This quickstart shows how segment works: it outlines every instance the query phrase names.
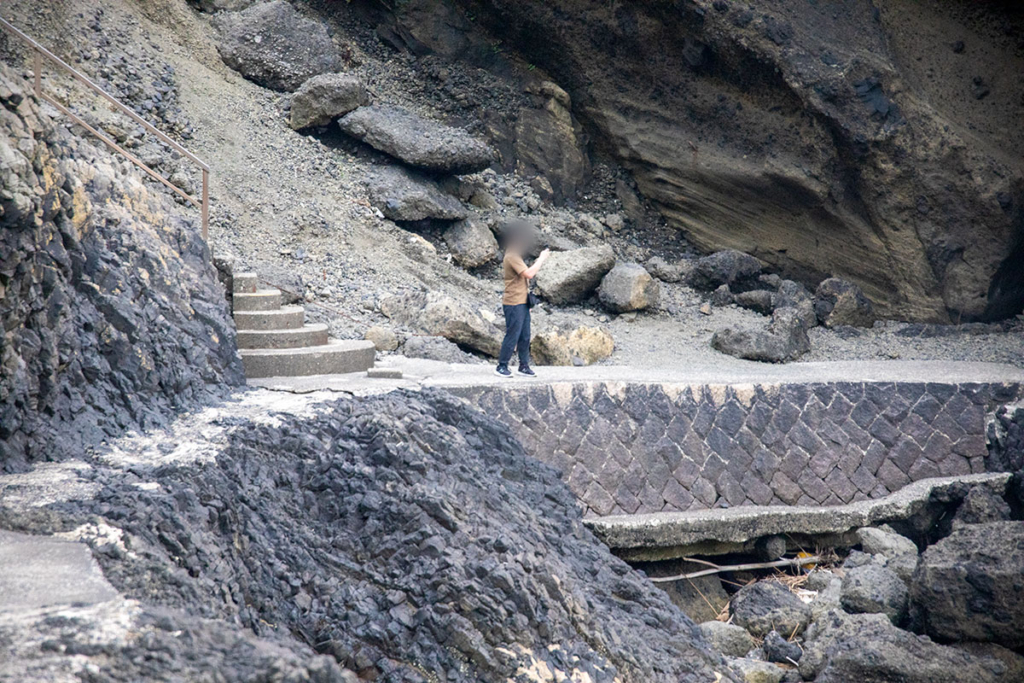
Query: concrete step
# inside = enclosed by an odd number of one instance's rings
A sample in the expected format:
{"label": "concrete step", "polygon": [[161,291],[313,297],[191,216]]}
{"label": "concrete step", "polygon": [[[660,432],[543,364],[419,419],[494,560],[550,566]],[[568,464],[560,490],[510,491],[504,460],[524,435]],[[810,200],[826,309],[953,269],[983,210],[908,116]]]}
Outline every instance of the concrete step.
{"label": "concrete step", "polygon": [[258,277],[256,273],[250,272],[234,274],[232,280],[234,294],[247,293],[255,293],[258,288]]}
{"label": "concrete step", "polygon": [[309,324],[297,329],[267,330],[239,330],[237,334],[238,349],[286,349],[327,345],[329,339],[327,324]]}
{"label": "concrete step", "polygon": [[280,308],[282,304],[282,299],[281,292],[276,289],[262,289],[252,293],[235,293],[233,296],[233,311],[238,312],[261,311],[272,311]]}
{"label": "concrete step", "polygon": [[372,342],[361,340],[330,340],[327,345],[289,349],[240,350],[246,376],[252,378],[305,376],[327,374],[341,374],[365,371],[372,367],[375,359],[375,348]]}
{"label": "concrete step", "polygon": [[302,306],[286,306],[277,310],[269,311],[238,311],[233,314],[237,330],[295,330],[303,327],[305,311]]}

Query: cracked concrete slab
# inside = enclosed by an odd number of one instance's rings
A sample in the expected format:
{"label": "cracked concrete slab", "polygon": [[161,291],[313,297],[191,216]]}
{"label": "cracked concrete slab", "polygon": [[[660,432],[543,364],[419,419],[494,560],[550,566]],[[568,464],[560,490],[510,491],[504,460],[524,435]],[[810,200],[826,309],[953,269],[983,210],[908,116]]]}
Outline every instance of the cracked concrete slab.
{"label": "cracked concrete slab", "polygon": [[908,519],[922,509],[935,494],[941,494],[961,485],[987,486],[1000,495],[1004,494],[1012,475],[1007,472],[931,479],[914,482],[887,497],[831,507],[789,506],[751,506],[682,512],[611,516],[583,520],[585,524],[603,541],[628,561],[653,561],[705,554],[721,554],[748,550],[751,543],[760,538],[781,535],[823,536],[844,534],[864,526]]}

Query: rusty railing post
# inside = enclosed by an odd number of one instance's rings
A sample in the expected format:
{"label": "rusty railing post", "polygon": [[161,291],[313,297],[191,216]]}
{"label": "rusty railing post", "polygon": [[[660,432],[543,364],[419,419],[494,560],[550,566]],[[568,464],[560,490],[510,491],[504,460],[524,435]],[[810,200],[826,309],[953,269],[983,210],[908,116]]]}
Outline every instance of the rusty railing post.
{"label": "rusty railing post", "polygon": [[34,87],[37,98],[42,98],[42,85],[41,81],[42,63],[42,54],[33,46],[34,66]]}
{"label": "rusty railing post", "polygon": [[209,170],[206,168],[202,168],[202,206],[201,210],[202,216],[202,234],[204,242],[209,243]]}

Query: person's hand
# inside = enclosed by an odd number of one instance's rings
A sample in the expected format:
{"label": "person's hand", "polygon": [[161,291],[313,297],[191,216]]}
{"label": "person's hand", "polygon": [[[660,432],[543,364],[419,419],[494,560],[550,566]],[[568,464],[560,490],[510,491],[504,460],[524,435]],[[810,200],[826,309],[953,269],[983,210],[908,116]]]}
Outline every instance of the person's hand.
{"label": "person's hand", "polygon": [[540,258],[546,259],[550,256],[550,252],[551,253],[549,248],[545,248],[541,253],[539,257]]}

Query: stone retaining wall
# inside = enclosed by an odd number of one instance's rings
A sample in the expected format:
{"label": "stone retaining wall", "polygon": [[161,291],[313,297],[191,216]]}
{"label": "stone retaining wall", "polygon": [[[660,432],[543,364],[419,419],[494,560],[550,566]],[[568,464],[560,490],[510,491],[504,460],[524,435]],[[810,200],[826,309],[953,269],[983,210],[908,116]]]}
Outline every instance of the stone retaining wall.
{"label": "stone retaining wall", "polygon": [[531,455],[558,468],[592,515],[631,514],[746,505],[835,505],[884,496],[916,480],[986,471],[986,425],[989,412],[1022,395],[1020,384],[973,384],[842,382],[817,384],[689,385],[612,382],[588,382],[501,386],[460,387],[451,390],[512,427]]}

